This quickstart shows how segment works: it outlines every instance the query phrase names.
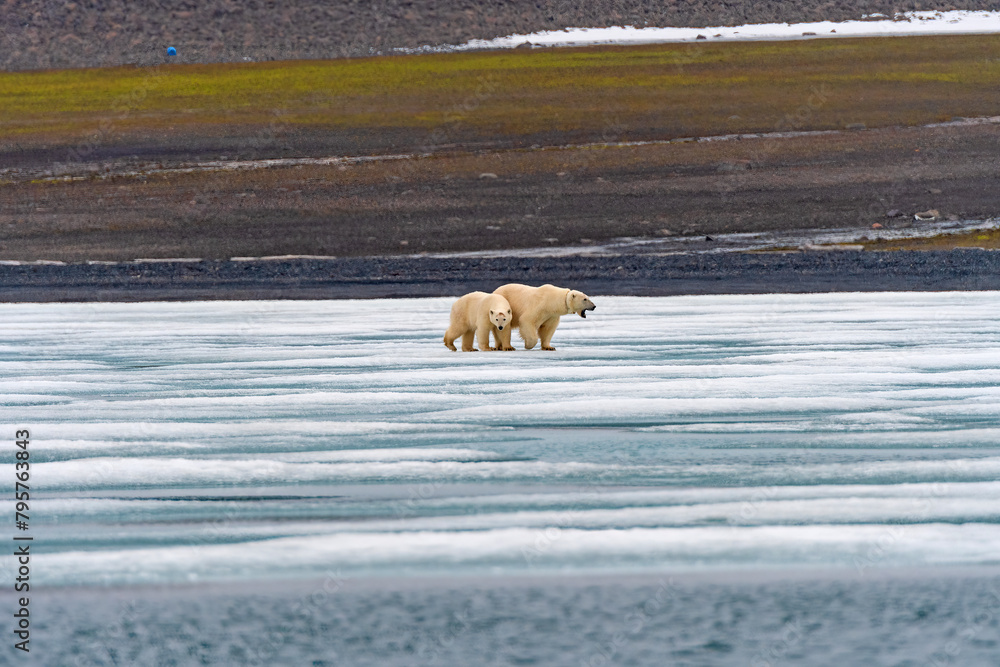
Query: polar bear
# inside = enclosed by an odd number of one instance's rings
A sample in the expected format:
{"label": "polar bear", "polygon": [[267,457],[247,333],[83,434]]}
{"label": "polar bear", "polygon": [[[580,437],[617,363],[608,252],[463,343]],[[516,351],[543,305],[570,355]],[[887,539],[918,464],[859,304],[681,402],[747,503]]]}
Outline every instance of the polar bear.
{"label": "polar bear", "polygon": [[[513,350],[509,343],[509,324],[512,317],[511,307],[503,296],[476,291],[460,297],[452,306],[449,327],[444,336],[444,343],[449,349],[456,351],[454,341],[461,336],[463,351],[475,351],[472,340],[476,339],[480,352],[498,349]],[[491,330],[497,343],[497,348],[490,347],[490,334]],[[505,329],[507,345],[502,344]]]}
{"label": "polar bear", "polygon": [[587,295],[579,291],[556,287],[550,284],[534,287],[521,284],[507,284],[496,289],[493,293],[505,297],[512,309],[513,317],[507,330],[501,332],[500,346],[510,346],[510,330],[517,327],[525,344],[525,350],[531,350],[540,337],[542,350],[555,350],[551,345],[551,339],[562,315],[577,313],[585,318],[587,312],[597,308]]}

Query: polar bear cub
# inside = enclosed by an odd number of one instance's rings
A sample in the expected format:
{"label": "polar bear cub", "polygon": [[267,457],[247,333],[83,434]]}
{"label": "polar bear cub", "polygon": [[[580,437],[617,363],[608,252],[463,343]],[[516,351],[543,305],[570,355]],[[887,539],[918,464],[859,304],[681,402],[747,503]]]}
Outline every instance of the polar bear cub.
{"label": "polar bear cub", "polygon": [[540,338],[542,350],[555,350],[551,345],[551,339],[559,323],[561,316],[575,313],[586,319],[586,312],[597,308],[587,295],[576,290],[561,288],[548,284],[537,287],[514,283],[501,286],[493,293],[503,296],[512,308],[513,318],[505,331],[501,331],[501,346],[510,346],[510,329],[518,328],[527,350],[531,350]]}
{"label": "polar bear cub", "polygon": [[[476,291],[460,297],[452,306],[449,327],[444,336],[444,343],[449,349],[456,351],[454,341],[461,336],[463,351],[474,351],[473,340],[477,340],[479,351],[485,351],[498,349],[513,350],[509,343],[510,338],[509,325],[512,315],[511,307],[503,296]],[[497,343],[497,348],[490,347],[490,335],[491,331]],[[502,342],[505,329],[507,343],[505,347]]]}

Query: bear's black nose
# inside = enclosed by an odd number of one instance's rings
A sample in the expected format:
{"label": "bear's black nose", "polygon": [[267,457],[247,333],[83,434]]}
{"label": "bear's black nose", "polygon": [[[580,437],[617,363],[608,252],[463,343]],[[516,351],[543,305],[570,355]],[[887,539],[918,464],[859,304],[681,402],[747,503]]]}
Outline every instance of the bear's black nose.
{"label": "bear's black nose", "polygon": [[504,327],[502,326],[498,326],[498,330],[502,331]]}

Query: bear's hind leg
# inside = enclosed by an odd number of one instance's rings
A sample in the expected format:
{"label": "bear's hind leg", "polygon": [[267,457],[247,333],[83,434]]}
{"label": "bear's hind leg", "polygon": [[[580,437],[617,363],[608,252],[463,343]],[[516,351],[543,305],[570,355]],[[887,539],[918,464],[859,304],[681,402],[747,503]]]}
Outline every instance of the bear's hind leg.
{"label": "bear's hind leg", "polygon": [[444,336],[443,341],[446,347],[453,351],[458,351],[454,344],[455,339],[459,337],[462,334],[454,332],[452,328],[449,327]]}
{"label": "bear's hind leg", "polygon": [[462,337],[462,351],[469,352],[476,351],[474,345],[476,332],[473,330],[465,333]]}

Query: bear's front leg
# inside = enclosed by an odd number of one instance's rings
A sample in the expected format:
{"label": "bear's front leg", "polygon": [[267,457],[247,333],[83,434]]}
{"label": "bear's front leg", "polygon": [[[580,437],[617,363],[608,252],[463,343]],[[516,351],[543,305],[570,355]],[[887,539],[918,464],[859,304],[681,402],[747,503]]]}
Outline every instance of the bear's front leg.
{"label": "bear's front leg", "polygon": [[553,351],[556,349],[551,345],[551,339],[560,321],[560,317],[553,317],[542,324],[539,328],[539,332],[542,350]]}
{"label": "bear's front leg", "polygon": [[476,335],[479,351],[492,351],[495,349],[489,345],[490,339],[490,329],[485,327],[481,327],[476,331]]}
{"label": "bear's front leg", "polygon": [[515,349],[511,344],[511,327],[507,326],[502,332],[494,328],[493,331],[494,337],[496,341],[496,350],[511,351]]}
{"label": "bear's front leg", "polygon": [[521,336],[523,338],[525,345],[525,350],[531,350],[538,341],[537,328],[533,325],[527,325],[522,321],[520,328]]}

